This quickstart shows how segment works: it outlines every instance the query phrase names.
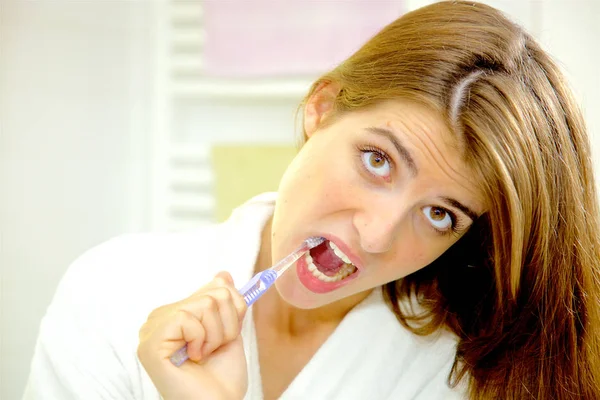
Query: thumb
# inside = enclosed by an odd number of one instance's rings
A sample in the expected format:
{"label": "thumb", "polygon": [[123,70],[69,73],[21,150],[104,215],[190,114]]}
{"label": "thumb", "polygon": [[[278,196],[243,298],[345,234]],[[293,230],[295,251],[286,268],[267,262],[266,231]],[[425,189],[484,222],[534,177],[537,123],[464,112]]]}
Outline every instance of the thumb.
{"label": "thumb", "polygon": [[229,285],[233,285],[234,282],[232,277],[230,273],[226,271],[219,271],[221,272],[217,273],[213,279],[215,281],[218,283],[221,283]]}

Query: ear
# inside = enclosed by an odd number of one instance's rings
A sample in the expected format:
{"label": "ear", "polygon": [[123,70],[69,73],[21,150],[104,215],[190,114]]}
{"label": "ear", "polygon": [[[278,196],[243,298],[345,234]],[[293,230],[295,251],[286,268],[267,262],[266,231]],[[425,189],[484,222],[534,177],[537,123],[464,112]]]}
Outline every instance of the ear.
{"label": "ear", "polygon": [[334,102],[340,91],[340,87],[338,84],[331,82],[322,82],[317,87],[307,101],[304,110],[304,131],[308,137],[311,137],[318,129],[326,118],[331,115],[334,107]]}

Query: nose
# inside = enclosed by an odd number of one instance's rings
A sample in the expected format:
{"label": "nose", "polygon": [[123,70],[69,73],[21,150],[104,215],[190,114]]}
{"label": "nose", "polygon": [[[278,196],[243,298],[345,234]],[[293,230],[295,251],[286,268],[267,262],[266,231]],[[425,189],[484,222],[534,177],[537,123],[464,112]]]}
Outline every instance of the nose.
{"label": "nose", "polygon": [[397,239],[401,224],[406,220],[407,213],[407,209],[401,205],[395,204],[394,205],[377,203],[367,209],[356,212],[353,219],[353,224],[359,235],[361,246],[364,251],[371,253],[383,253],[388,251],[393,247],[394,243]]}

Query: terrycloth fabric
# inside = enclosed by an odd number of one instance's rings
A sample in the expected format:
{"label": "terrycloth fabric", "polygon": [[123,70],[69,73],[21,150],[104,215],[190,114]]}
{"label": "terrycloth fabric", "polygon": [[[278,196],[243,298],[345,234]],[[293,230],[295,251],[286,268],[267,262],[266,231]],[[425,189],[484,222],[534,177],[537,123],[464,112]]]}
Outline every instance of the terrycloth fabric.
{"label": "terrycloth fabric", "polygon": [[[209,281],[220,270],[229,270],[239,287],[250,278],[259,249],[262,227],[272,214],[276,195],[267,193],[253,199],[235,211],[226,223],[185,233],[129,235],[112,240],[87,252],[71,266],[61,282],[54,298],[43,319],[24,399],[136,399],[153,400],[161,398],[136,357],[139,329],[154,308],[183,299]],[[376,291],[351,311],[282,395],[281,399],[418,399],[422,400],[462,398],[460,392],[449,389],[446,384],[455,349],[455,340],[447,334],[428,339],[416,337],[403,328],[383,302],[380,290]],[[242,332],[248,363],[249,385],[246,400],[263,399],[254,324],[250,310],[245,319]]]}

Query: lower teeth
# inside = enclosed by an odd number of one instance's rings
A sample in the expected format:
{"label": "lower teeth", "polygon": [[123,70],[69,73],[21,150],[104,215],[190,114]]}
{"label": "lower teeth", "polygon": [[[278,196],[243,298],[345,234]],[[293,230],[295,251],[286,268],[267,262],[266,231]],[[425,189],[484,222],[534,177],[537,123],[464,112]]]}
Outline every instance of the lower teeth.
{"label": "lower teeth", "polygon": [[329,282],[334,282],[339,281],[345,278],[353,273],[356,269],[354,265],[350,264],[344,264],[336,274],[331,276],[326,275],[319,270],[314,263],[311,255],[307,252],[305,259],[307,266],[312,275],[322,281]]}

